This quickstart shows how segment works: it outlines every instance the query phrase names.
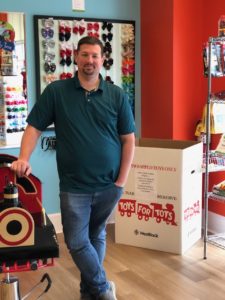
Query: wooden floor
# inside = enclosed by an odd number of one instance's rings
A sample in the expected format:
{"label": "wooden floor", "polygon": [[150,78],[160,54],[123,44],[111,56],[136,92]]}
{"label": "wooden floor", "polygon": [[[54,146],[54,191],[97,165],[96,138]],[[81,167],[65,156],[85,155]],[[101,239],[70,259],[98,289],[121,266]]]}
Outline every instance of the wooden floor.
{"label": "wooden floor", "polygon": [[[114,243],[114,225],[108,225],[108,239],[107,254],[105,262],[105,266],[108,278],[116,283],[118,300],[195,300],[199,299],[206,300],[225,300],[225,250],[212,245],[208,244],[207,249],[207,259],[203,260],[203,243],[200,241],[182,256],[117,244]],[[21,293],[23,297],[35,284],[39,283],[43,274],[47,272],[50,276],[52,280],[52,288],[40,299],[47,300],[79,300],[79,274],[70,257],[64,243],[62,234],[58,235],[60,250],[60,258],[55,260],[55,267],[44,268],[37,271],[14,274],[19,278]],[[41,284],[36,287],[31,295],[27,299],[34,300],[44,290],[45,286]],[[0,274],[0,279],[4,276]]]}

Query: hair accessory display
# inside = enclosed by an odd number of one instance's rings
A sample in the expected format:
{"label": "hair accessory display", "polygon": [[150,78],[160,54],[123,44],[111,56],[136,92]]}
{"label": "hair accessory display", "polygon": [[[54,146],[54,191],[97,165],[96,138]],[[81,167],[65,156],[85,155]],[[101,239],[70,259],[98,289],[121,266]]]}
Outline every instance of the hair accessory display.
{"label": "hair accessory display", "polygon": [[121,76],[122,82],[122,86],[128,98],[130,104],[134,112],[134,97],[135,93],[134,84],[135,62],[134,43],[134,29],[133,25],[129,24],[123,24],[121,30],[121,38],[122,50],[121,54],[122,58],[122,64],[121,68],[122,78]]}
{"label": "hair accessory display", "polygon": [[[101,71],[103,78],[110,83],[118,84],[125,92],[134,113],[134,100],[135,90],[134,86],[135,78],[135,38],[134,33],[135,29],[133,21],[113,22],[99,19],[76,19],[72,17],[52,17],[52,20],[42,18],[40,23],[40,15],[35,20],[35,31],[38,35],[38,39],[36,39],[38,43],[36,48],[39,52],[39,88],[38,93],[43,91],[45,86],[58,79],[67,79],[73,77],[78,68],[76,62],[76,53],[79,40],[83,37],[89,36],[99,38],[103,45],[103,57],[104,59]],[[12,98],[7,98],[9,102]],[[14,112],[9,112],[12,116]]]}

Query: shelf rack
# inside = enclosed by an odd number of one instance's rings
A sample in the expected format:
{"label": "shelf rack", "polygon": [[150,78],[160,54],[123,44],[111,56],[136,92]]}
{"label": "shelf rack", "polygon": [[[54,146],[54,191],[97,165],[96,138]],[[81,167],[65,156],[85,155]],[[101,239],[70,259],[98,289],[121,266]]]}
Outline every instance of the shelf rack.
{"label": "shelf rack", "polygon": [[[204,259],[208,258],[207,257],[207,242],[209,241],[208,234],[208,201],[210,193],[208,192],[209,188],[209,172],[211,172],[210,168],[211,158],[212,160],[210,149],[210,133],[211,135],[210,128],[210,104],[214,102],[220,102],[224,103],[224,101],[219,99],[213,99],[212,97],[212,74],[211,70],[212,64],[211,57],[212,59],[212,45],[216,43],[225,43],[225,37],[209,37],[208,44],[208,93],[206,107],[206,140],[205,155],[204,159],[205,163],[204,170],[205,168],[204,177],[204,232],[203,236],[204,242]],[[220,171],[225,170],[224,166],[223,165],[217,170],[213,170],[216,171]],[[220,166],[219,162],[217,159],[218,166]],[[220,161],[224,162],[224,159]],[[216,155],[214,158],[215,159]]]}

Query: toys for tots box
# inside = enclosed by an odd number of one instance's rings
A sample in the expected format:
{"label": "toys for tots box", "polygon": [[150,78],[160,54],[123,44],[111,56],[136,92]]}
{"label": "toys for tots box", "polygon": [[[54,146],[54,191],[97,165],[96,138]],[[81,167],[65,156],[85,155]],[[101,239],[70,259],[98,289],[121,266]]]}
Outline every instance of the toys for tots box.
{"label": "toys for tots box", "polygon": [[202,156],[203,150],[201,142],[151,139],[140,139],[135,150],[135,155],[124,192],[118,204],[115,215],[115,241],[119,243],[179,254],[182,254],[201,238],[201,219],[202,187]]}

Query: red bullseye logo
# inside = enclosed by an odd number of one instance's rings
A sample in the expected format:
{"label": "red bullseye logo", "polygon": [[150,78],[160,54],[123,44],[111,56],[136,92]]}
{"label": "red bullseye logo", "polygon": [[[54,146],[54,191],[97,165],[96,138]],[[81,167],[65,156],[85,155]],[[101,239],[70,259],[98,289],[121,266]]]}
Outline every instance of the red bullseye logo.
{"label": "red bullseye logo", "polygon": [[17,208],[13,207],[14,208],[9,208],[0,213],[0,247],[12,247],[19,246],[34,245],[34,222],[32,217],[29,212],[21,208]]}

